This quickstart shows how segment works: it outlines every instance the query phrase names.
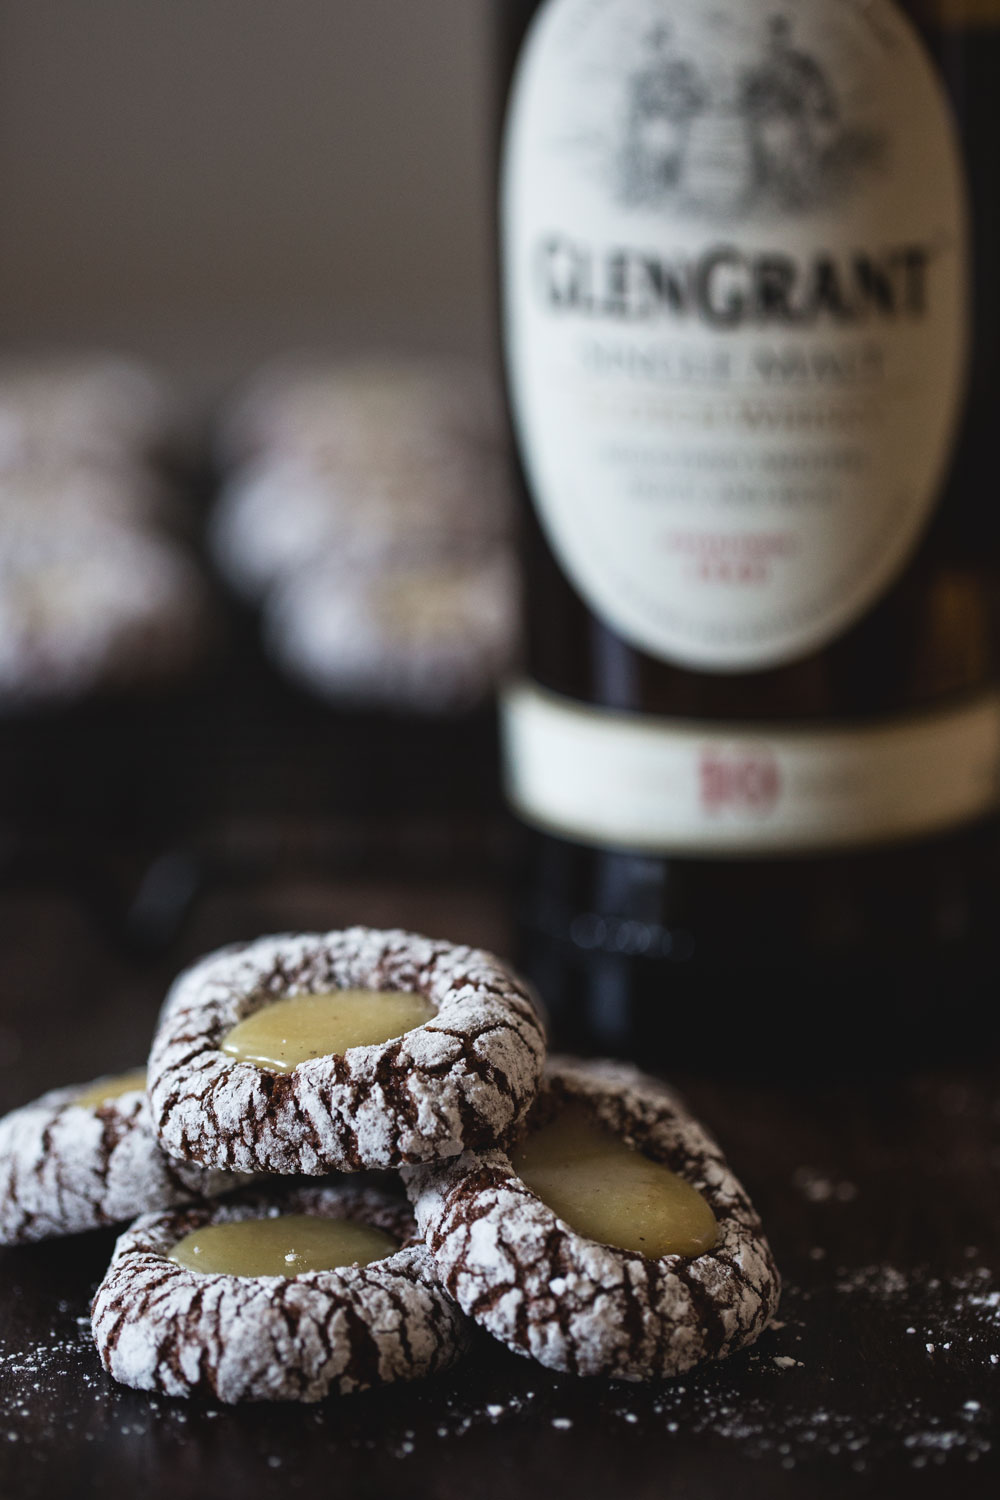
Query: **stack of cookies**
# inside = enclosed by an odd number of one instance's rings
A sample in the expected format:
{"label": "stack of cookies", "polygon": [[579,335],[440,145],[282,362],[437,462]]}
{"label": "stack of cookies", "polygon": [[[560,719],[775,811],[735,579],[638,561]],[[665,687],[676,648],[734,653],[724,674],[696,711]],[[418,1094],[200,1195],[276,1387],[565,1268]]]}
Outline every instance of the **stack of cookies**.
{"label": "stack of cookies", "polygon": [[199,573],[168,530],[169,490],[157,468],[171,426],[171,404],[161,384],[142,366],[108,355],[26,360],[0,365],[0,711],[73,702],[108,689],[129,689],[172,678],[190,668],[203,647],[209,627],[208,598]]}
{"label": "stack of cookies", "polygon": [[274,937],[214,953],[179,978],[166,998],[146,1073],[55,1092],[0,1121],[0,1243],[23,1243],[140,1216],[121,1237],[93,1304],[93,1332],[100,1359],[114,1379],[143,1390],[220,1400],[311,1400],[442,1370],[463,1354],[475,1323],[511,1349],[555,1370],[633,1380],[669,1376],[752,1343],[775,1314],[780,1282],[757,1216],[715,1144],[662,1084],[624,1065],[546,1058],[543,1029],[531,997],[508,969],[489,954],[400,932],[353,931]]}
{"label": "stack of cookies", "polygon": [[488,695],[511,661],[517,636],[517,573],[509,544],[512,506],[500,433],[499,401],[475,365],[396,358],[332,364],[287,364],[258,376],[224,416],[218,442],[219,460],[228,473],[212,523],[211,542],[217,564],[238,592],[263,608],[265,640],[277,664],[312,691],[341,704],[442,713],[471,707]]}

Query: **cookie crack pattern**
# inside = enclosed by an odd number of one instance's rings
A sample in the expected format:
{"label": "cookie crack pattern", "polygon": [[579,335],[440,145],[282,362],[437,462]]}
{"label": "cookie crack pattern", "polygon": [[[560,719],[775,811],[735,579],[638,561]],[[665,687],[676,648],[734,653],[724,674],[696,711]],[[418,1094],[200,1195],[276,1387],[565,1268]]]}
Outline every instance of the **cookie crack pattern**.
{"label": "cookie crack pattern", "polygon": [[[166,1151],[179,1158],[231,1170],[319,1176],[333,1170],[381,1169],[446,1157],[505,1138],[522,1121],[535,1096],[544,1061],[544,1033],[532,1002],[509,972],[489,954],[403,933],[359,928],[319,935],[283,935],[212,955],[180,977],[165,1001],[149,1064],[149,1088],[160,1141]],[[313,1058],[279,1077],[223,1054],[219,1046],[232,1027],[274,996],[352,988],[416,990],[437,1008],[432,1021],[386,1043],[349,1049],[343,1056]]]}
{"label": "cookie crack pattern", "polygon": [[702,1361],[721,1357],[753,1341],[775,1315],[781,1290],[778,1274],[755,1212],[712,1139],[662,1083],[626,1065],[554,1059],[531,1119],[543,1124],[568,1102],[584,1103],[599,1121],[698,1187],[716,1215],[720,1234],[714,1250],[689,1260],[672,1254],[656,1261],[583,1238],[555,1215],[517,1176],[505,1151],[469,1152],[455,1160],[404,1168],[403,1175],[421,1229],[448,1292],[476,1322],[515,1351],[560,1371],[633,1380],[675,1375]]}
{"label": "cookie crack pattern", "polygon": [[77,1104],[82,1086],[53,1091],[0,1119],[0,1244],[21,1244],[131,1220],[136,1214],[215,1196],[243,1185],[247,1179],[223,1171],[183,1165],[164,1154],[155,1137],[147,1097],[138,1091],[115,1097],[96,1108]]}
{"label": "cookie crack pattern", "polygon": [[380,1261],[289,1278],[204,1275],[167,1260],[168,1253],[182,1236],[203,1225],[257,1217],[276,1211],[354,1218],[384,1229],[401,1242],[411,1238],[415,1227],[406,1203],[375,1190],[341,1185],[295,1186],[273,1194],[243,1193],[219,1203],[172,1214],[144,1215],[121,1238],[92,1307],[92,1330],[104,1366],[115,1379],[133,1387],[176,1396],[205,1395],[227,1402],[273,1400],[315,1402],[332,1392],[345,1393],[392,1381],[426,1376],[448,1367],[468,1346],[468,1328],[462,1314],[440,1286],[424,1246],[406,1246]]}

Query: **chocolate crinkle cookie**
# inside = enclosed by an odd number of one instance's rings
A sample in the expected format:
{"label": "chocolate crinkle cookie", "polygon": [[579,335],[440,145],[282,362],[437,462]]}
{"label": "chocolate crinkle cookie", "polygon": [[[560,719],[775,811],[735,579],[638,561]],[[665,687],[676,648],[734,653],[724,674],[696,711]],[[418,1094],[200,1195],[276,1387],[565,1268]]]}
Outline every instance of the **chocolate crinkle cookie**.
{"label": "chocolate crinkle cookie", "polygon": [[[675,1375],[705,1360],[721,1358],[755,1341],[775,1313],[780,1293],[779,1277],[757,1215],[715,1143],[672,1093],[659,1082],[626,1065],[557,1059],[550,1063],[543,1090],[526,1126],[524,1141],[571,1107],[605,1133],[683,1179],[680,1191],[716,1220],[702,1250],[651,1258],[635,1249],[619,1249],[576,1231],[521,1179],[509,1153],[501,1149],[403,1170],[418,1222],[446,1288],[468,1315],[511,1349],[556,1370],[634,1380]],[[552,1159],[542,1163],[539,1181],[557,1182]]]}
{"label": "chocolate crinkle cookie", "polygon": [[0,1119],[0,1245],[22,1244],[122,1223],[148,1210],[159,1210],[231,1190],[244,1184],[246,1178],[174,1161],[159,1148],[152,1127],[141,1073],[53,1091]]}
{"label": "chocolate crinkle cookie", "polygon": [[[422,1244],[409,1243],[414,1223],[405,1203],[372,1189],[312,1185],[270,1196],[242,1195],[215,1206],[142,1217],[121,1237],[92,1307],[92,1325],[96,1346],[107,1372],[125,1385],[173,1396],[203,1396],[224,1401],[318,1401],[327,1396],[432,1374],[450,1365],[466,1346],[465,1319],[439,1286],[432,1261]],[[179,1242],[205,1228],[288,1215],[355,1221],[386,1236],[383,1257],[294,1274],[249,1275],[194,1269],[169,1258]]]}
{"label": "chocolate crinkle cookie", "polygon": [[509,485],[498,459],[492,463],[478,453],[456,452],[421,435],[418,450],[387,455],[383,447],[350,465],[341,460],[325,464],[286,457],[258,461],[234,473],[224,484],[210,521],[209,544],[217,565],[236,591],[251,600],[263,600],[269,590],[320,559],[348,571],[358,569],[372,576],[387,568],[398,570],[483,560],[510,538],[512,506]]}
{"label": "chocolate crinkle cookie", "polygon": [[[318,1176],[333,1170],[355,1171],[437,1159],[494,1145],[519,1124],[535,1098],[544,1062],[544,1030],[530,998],[508,970],[487,953],[401,932],[359,928],[338,932],[270,937],[210,956],[180,977],[166,999],[149,1062],[149,1088],[155,1126],[165,1149],[178,1158],[230,1170]],[[425,1009],[417,1024],[395,1025],[367,1044],[331,1048],[320,1043],[304,1060],[284,1070],[222,1050],[236,1027],[278,1001],[311,996],[333,1000],[342,991],[414,1000]]]}
{"label": "chocolate crinkle cookie", "polygon": [[518,638],[519,580],[513,558],[500,551],[484,561],[386,569],[379,572],[351,571],[340,562],[324,559],[296,572],[270,595],[265,617],[266,642],[273,658],[308,689],[335,702],[434,713],[468,710],[487,698],[514,663]]}
{"label": "chocolate crinkle cookie", "polygon": [[358,467],[418,448],[462,445],[498,450],[503,444],[502,402],[494,381],[480,363],[459,358],[431,358],[397,353],[357,359],[287,355],[257,372],[232,396],[218,419],[215,454],[223,469],[265,455],[303,460],[343,460]]}
{"label": "chocolate crinkle cookie", "polygon": [[214,609],[201,575],[184,550],[166,537],[139,527],[92,519],[14,538],[0,557],[0,714],[47,704],[70,704],[97,693],[129,692],[168,684],[194,671],[215,637]]}
{"label": "chocolate crinkle cookie", "polygon": [[51,352],[0,360],[0,471],[35,463],[40,457],[87,464],[146,459],[165,450],[175,430],[177,415],[175,397],[157,371],[130,357],[97,350],[81,350],[74,353]]}

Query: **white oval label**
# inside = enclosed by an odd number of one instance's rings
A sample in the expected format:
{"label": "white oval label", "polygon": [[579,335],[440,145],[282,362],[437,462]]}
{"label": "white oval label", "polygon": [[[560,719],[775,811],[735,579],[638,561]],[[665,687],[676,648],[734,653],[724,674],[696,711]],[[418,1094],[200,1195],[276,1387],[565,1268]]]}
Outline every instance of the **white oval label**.
{"label": "white oval label", "polygon": [[914,29],[891,0],[642,0],[548,0],[533,20],[515,77],[507,129],[502,196],[507,361],[522,456],[543,526],[561,564],[590,607],[631,644],[657,657],[702,671],[754,671],[789,662],[833,640],[877,600],[909,559],[932,512],[945,476],[963,392],[967,338],[967,218],[963,172],[950,107]]}

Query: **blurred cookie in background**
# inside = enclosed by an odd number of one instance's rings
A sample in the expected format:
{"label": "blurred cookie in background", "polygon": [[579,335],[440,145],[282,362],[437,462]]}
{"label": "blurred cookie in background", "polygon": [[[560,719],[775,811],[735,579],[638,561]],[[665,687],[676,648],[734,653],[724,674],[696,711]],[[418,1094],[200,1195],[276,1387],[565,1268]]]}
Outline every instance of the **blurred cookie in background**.
{"label": "blurred cookie in background", "polygon": [[419,439],[429,444],[500,448],[503,436],[503,408],[496,386],[482,366],[470,360],[385,355],[343,360],[289,356],[270,365],[247,380],[230,401],[218,422],[215,450],[220,468],[228,469],[264,455],[322,462],[335,457],[355,466]]}
{"label": "blurred cookie in background", "polygon": [[0,361],[0,712],[7,714],[78,702],[94,694],[162,686],[195,670],[215,639],[215,621],[206,581],[174,535],[190,529],[190,512],[159,461],[171,446],[174,406],[166,385],[141,363],[108,355],[82,353]]}
{"label": "blurred cookie in background", "polygon": [[488,376],[472,363],[406,358],[276,366],[250,381],[222,418],[217,449],[239,465],[225,481],[209,525],[209,545],[219,568],[236,592],[263,608],[266,643],[274,663],[302,685],[339,704],[434,713],[459,712],[487,701],[517,652],[518,576],[511,549],[514,509],[509,473],[501,442],[501,407]]}
{"label": "blurred cookie in background", "polygon": [[204,580],[185,552],[169,539],[137,527],[90,521],[85,524],[65,523],[5,545],[0,553],[0,713],[76,702],[93,694],[160,687],[195,670],[214,637],[214,614]]}
{"label": "blurred cookie in background", "polygon": [[89,523],[148,526],[161,523],[173,529],[177,526],[176,502],[166,482],[151,469],[130,463],[84,464],[46,457],[17,467],[0,468],[0,537],[5,552],[16,546],[18,539],[47,533],[66,524],[79,528]]}
{"label": "blurred cookie in background", "polygon": [[274,662],[309,690],[340,705],[429,713],[450,713],[471,709],[488,700],[515,659],[519,608],[518,574],[512,553],[498,551],[480,561],[439,560],[420,567],[404,564],[369,571],[346,568],[331,558],[322,558],[311,566],[291,573],[270,595],[265,607],[265,639]]}
{"label": "blurred cookie in background", "polygon": [[83,352],[0,358],[0,470],[21,468],[39,463],[78,463],[158,460],[168,452],[176,436],[177,412],[169,390],[158,375],[141,362],[111,354]]}
{"label": "blurred cookie in background", "polygon": [[261,458],[239,472],[224,486],[209,526],[210,547],[219,568],[235,590],[250,600],[259,600],[275,585],[322,553],[343,562],[373,568],[410,563],[423,566],[445,559],[484,557],[509,537],[511,526],[510,490],[500,459],[441,442],[432,445],[421,436],[409,444],[396,442],[352,459],[303,460],[290,457]]}

